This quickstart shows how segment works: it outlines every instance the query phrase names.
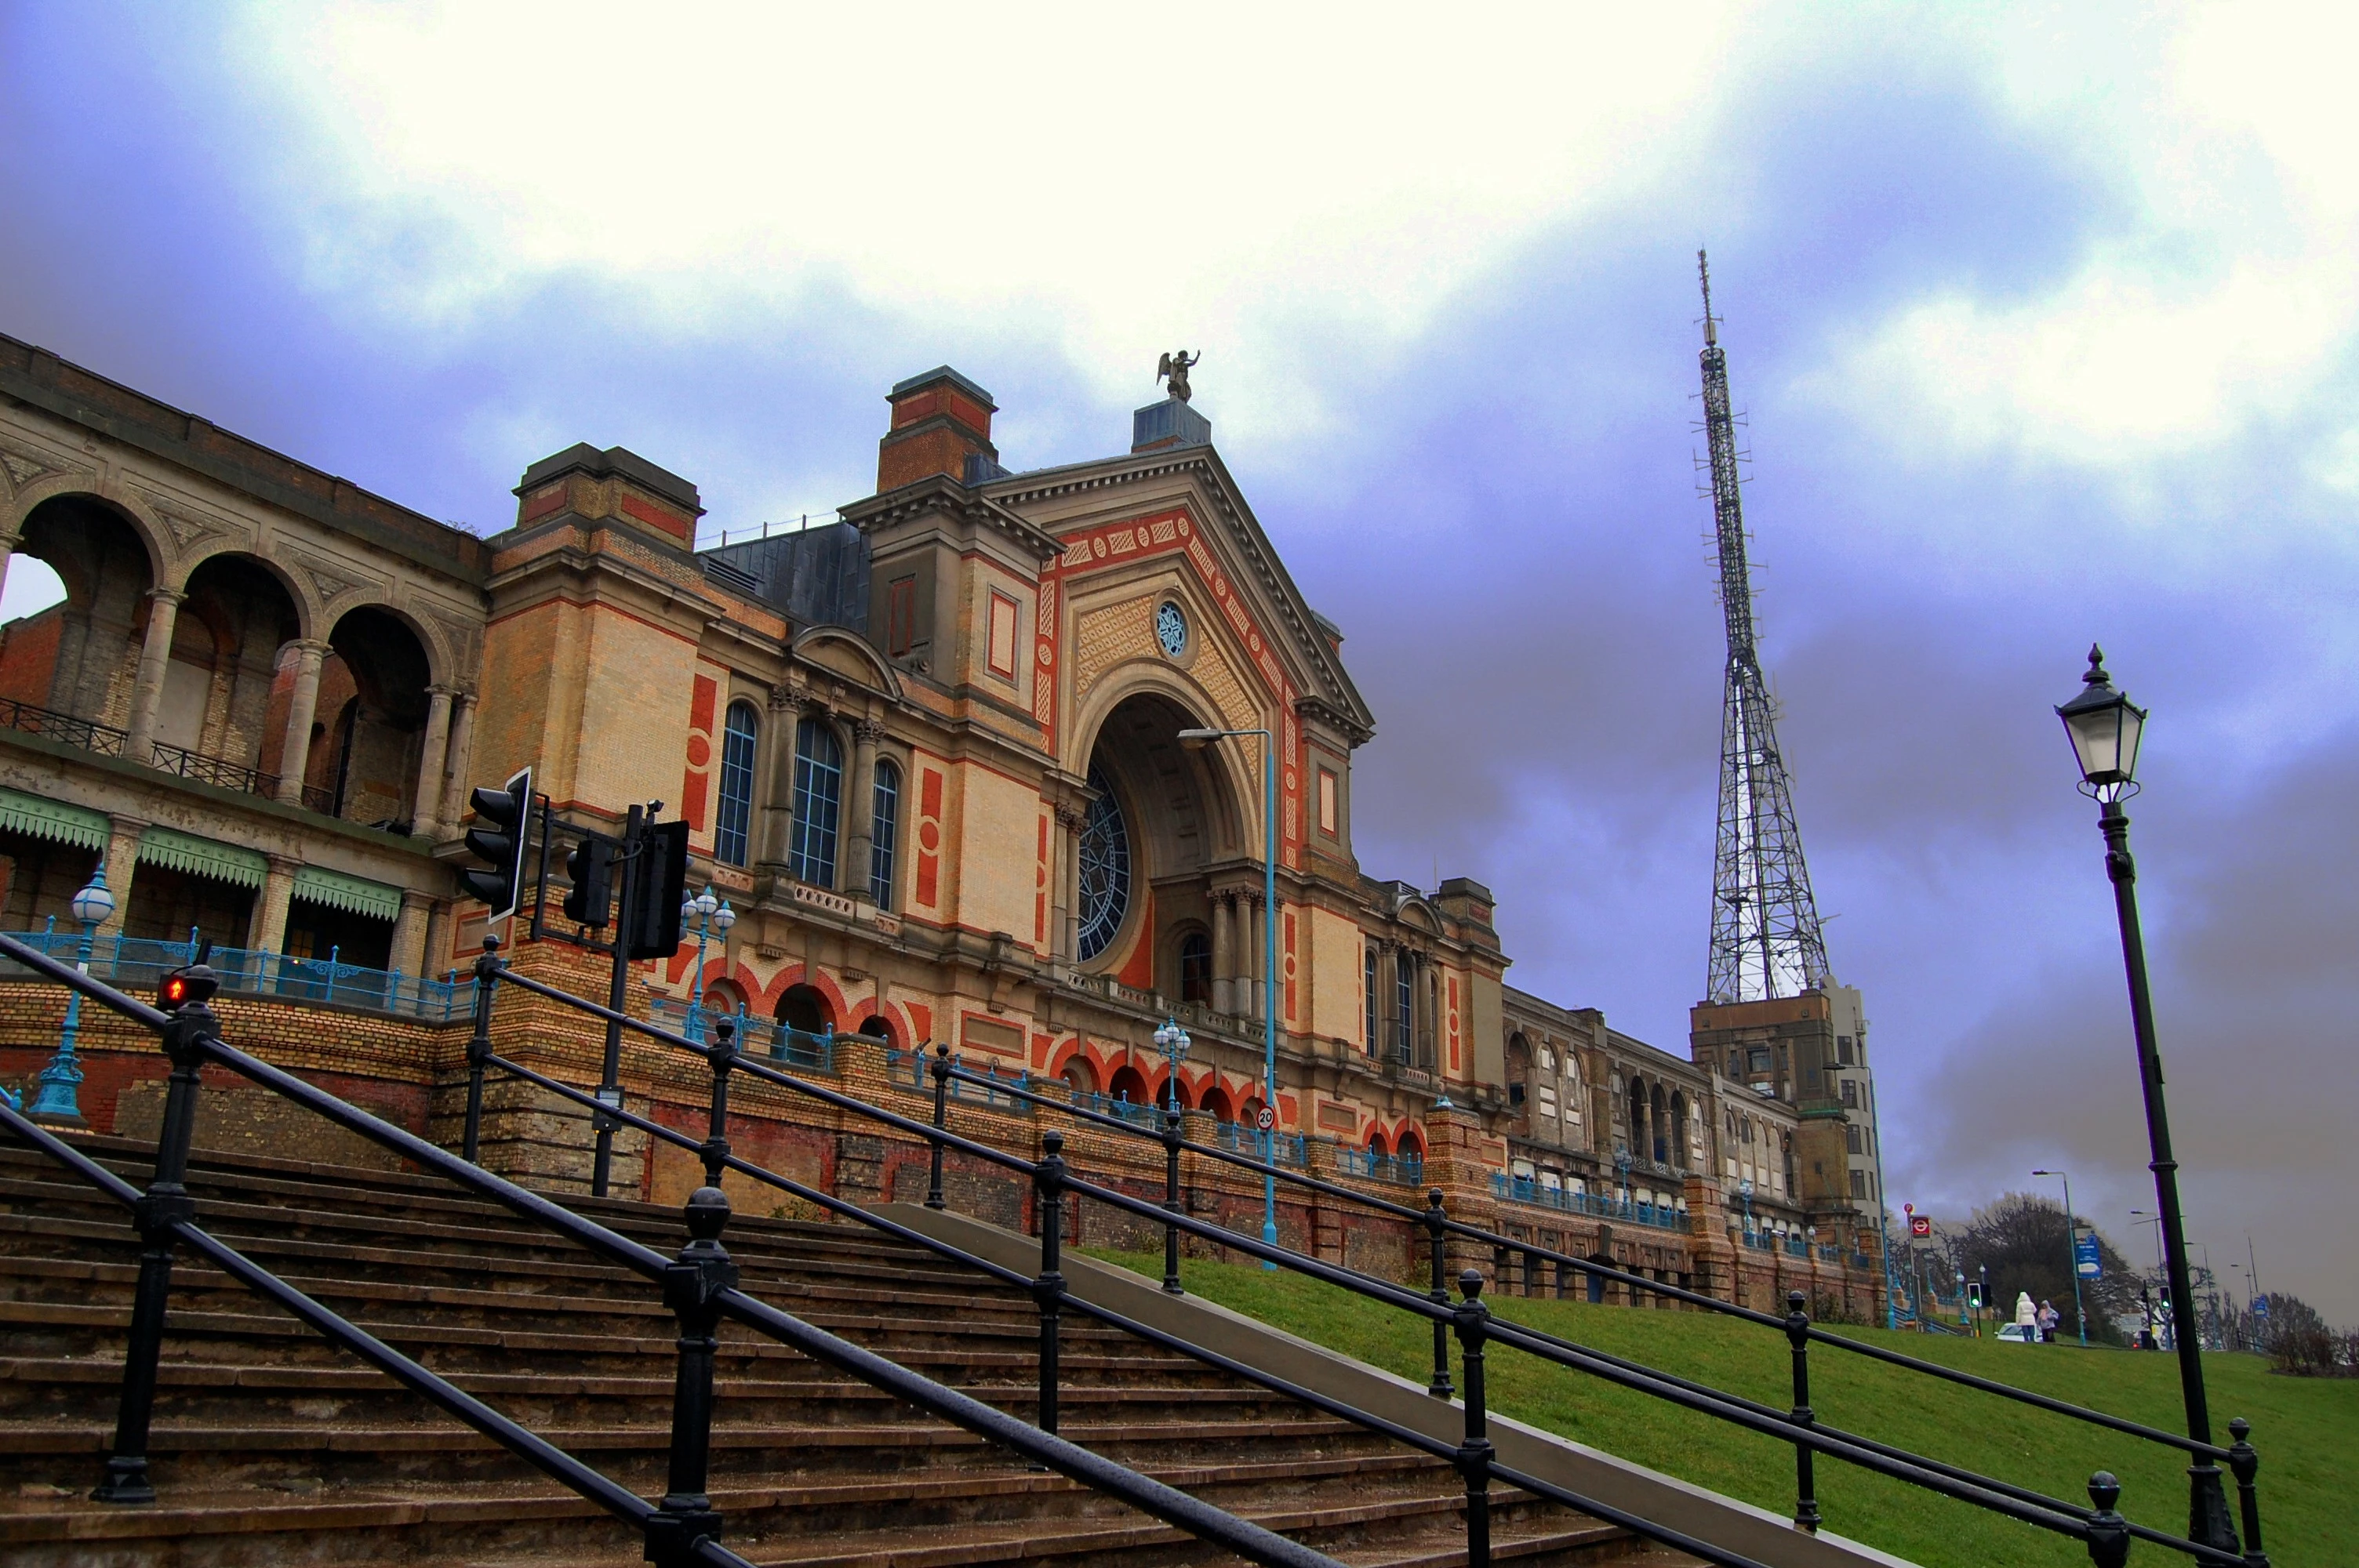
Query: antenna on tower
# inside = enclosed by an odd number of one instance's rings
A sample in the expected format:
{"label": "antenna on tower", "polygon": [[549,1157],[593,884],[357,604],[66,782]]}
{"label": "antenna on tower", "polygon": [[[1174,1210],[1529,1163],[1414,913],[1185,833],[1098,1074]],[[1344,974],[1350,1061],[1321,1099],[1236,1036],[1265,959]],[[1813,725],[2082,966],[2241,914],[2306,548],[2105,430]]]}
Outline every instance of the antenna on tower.
{"label": "antenna on tower", "polygon": [[1700,355],[1722,603],[1727,643],[1719,805],[1707,997],[1713,1001],[1751,1001],[1795,995],[1831,979],[1823,937],[1791,801],[1790,783],[1775,734],[1775,709],[1756,653],[1750,573],[1724,351],[1718,342],[1704,251],[1697,256],[1704,305],[1704,346]]}

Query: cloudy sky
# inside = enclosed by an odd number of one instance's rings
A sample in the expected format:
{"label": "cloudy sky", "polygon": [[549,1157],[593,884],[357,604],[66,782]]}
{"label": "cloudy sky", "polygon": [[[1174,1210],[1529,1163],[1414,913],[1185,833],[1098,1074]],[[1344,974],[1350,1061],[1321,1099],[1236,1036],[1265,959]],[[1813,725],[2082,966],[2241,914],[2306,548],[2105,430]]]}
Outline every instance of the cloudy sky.
{"label": "cloudy sky", "polygon": [[2053,717],[2093,638],[2153,720],[2134,819],[2190,1225],[2231,1289],[2250,1233],[2264,1282],[2359,1321],[2359,1141],[2337,1131],[2359,1088],[2349,1007],[2359,732],[2359,284],[2351,23],[2335,8],[1386,8],[1318,13],[1201,3],[1119,19],[1103,6],[695,9],[662,25],[592,7],[109,8],[0,3],[0,328],[438,516],[495,530],[527,461],[577,440],[626,445],[701,484],[714,530],[825,511],[868,490],[890,382],[947,360],[997,395],[1002,456],[1019,469],[1118,451],[1162,349],[1201,350],[1197,404],[1313,603],[1337,622],[1381,732],[1358,762],[1358,846],[1373,873],[1488,881],[1521,984],[1675,1050],[1704,979],[1722,654],[1697,452],[1695,249],[1707,244],[1749,445],[1763,637],[1835,968],[1868,996],[1894,1196],[1954,1214],[2060,1164],[2126,1254],[2150,1256],[2142,1124],[2102,848]]}

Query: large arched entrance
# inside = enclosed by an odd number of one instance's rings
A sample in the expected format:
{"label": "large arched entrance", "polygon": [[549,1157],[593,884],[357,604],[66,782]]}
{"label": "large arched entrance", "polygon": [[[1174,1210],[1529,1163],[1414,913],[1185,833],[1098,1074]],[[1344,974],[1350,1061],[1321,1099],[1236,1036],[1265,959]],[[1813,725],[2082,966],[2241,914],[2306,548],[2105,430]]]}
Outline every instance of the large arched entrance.
{"label": "large arched entrance", "polygon": [[1221,880],[1248,883],[1253,862],[1243,852],[1245,825],[1235,806],[1232,759],[1181,744],[1180,732],[1204,725],[1177,699],[1161,693],[1137,693],[1116,704],[1099,727],[1087,774],[1092,796],[1078,839],[1073,951],[1081,966],[1175,1000],[1213,1003],[1246,962]]}

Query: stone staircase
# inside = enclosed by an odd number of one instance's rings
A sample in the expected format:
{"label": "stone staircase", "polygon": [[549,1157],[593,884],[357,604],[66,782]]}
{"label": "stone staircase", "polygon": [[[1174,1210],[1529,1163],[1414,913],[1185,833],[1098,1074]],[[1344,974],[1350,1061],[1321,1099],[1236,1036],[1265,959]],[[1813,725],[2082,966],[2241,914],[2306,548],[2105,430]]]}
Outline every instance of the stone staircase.
{"label": "stone staircase", "polygon": [[[642,1560],[637,1535],[215,1272],[181,1260],[176,1270],[151,1453],[158,1501],[136,1508],[89,1501],[112,1433],[138,1243],[125,1211],[32,1152],[0,1142],[0,1555],[16,1568],[279,1563],[630,1564]],[[201,1225],[326,1304],[646,1497],[662,1492],[674,1362],[674,1321],[651,1284],[437,1181],[401,1174],[201,1152],[190,1175]],[[1173,1564],[1233,1559],[1060,1476],[1041,1472],[771,1342],[723,1324],[711,1487],[732,1548],[758,1563],[813,1568],[945,1568],[972,1564]],[[1067,1315],[1061,1433],[1084,1446],[1353,1564],[1441,1568],[1464,1563],[1462,1488],[1448,1466],[1204,1367]],[[1037,1315],[1024,1293],[858,1227],[739,1218],[724,1237],[751,1293],[1014,1414],[1033,1415]],[[1555,1504],[1495,1487],[1495,1556],[1520,1565],[1691,1563]],[[667,1254],[684,1239],[678,1213],[636,1203],[582,1201],[584,1213]],[[82,1147],[137,1184],[147,1180],[147,1146],[92,1137]]]}

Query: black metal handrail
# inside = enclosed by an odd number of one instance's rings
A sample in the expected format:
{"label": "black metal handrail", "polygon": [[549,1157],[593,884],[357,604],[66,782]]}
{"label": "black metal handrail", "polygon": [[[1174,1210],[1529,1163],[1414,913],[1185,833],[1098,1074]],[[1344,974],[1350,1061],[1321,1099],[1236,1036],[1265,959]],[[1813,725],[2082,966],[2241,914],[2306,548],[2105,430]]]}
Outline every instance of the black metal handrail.
{"label": "black metal handrail", "polygon": [[[1061,1134],[1043,1134],[1044,1158],[1036,1162],[949,1131],[945,1120],[951,1067],[943,1050],[936,1060],[936,1119],[932,1126],[742,1058],[730,1064],[766,1081],[926,1141],[936,1152],[929,1206],[941,1207],[940,1153],[948,1148],[1033,1178],[1042,1231],[1042,1273],[1029,1283],[1040,1303],[1042,1424],[1054,1422],[1056,1316],[1068,1301],[1058,1264],[1063,1195],[1071,1191],[1162,1226],[1170,1238],[1183,1232],[1432,1320],[1439,1333],[1455,1331],[1465,1364],[1467,1437],[1452,1456],[1468,1478],[1469,1559],[1487,1564],[1487,1476],[1493,1474],[1480,1383],[1483,1345],[1490,1339],[1793,1444],[1798,1456],[1798,1526],[1814,1530],[1820,1521],[1810,1461],[1821,1454],[2084,1542],[2100,1568],[2119,1568],[2133,1534],[2223,1568],[2263,1563],[2256,1547],[2241,1556],[2129,1523],[2115,1511],[2119,1484],[2104,1471],[2091,1478],[2092,1509],[2060,1504],[2018,1487],[1818,1426],[1809,1405],[1807,1363],[1809,1321],[1796,1292],[1787,1326],[1794,1357],[1796,1405],[1783,1413],[1490,1317],[1479,1272],[1469,1269],[1459,1277],[1463,1299],[1453,1306],[1440,1290],[1429,1296],[1185,1216],[1172,1195],[1160,1206],[1071,1176],[1061,1155]],[[483,1067],[491,1065],[487,1032],[491,989],[501,980],[679,1049],[708,1054],[710,1047],[505,968],[489,953],[478,964],[480,1049],[471,1087],[471,1141]],[[716,1069],[712,1112],[715,1141],[726,1116],[726,1069]],[[2249,1526],[2258,1518],[2246,1468],[2238,1468]],[[1166,1149],[1179,1143],[1176,1114],[1167,1118]],[[1633,1528],[1661,1540],[1660,1528],[1640,1521]],[[1177,1186],[1177,1155],[1168,1167]]]}
{"label": "black metal handrail", "polygon": [[0,728],[54,738],[61,742],[103,755],[122,756],[127,738],[127,730],[12,698],[0,698]]}
{"label": "black metal handrail", "polygon": [[[716,1324],[724,1315],[916,1407],[1199,1538],[1271,1568],[1342,1568],[1333,1559],[1058,1438],[745,1293],[719,1236],[730,1215],[718,1188],[701,1188],[686,1207],[692,1241],[669,1259],[225,1044],[206,1000],[211,971],[201,965],[184,972],[200,981],[190,1001],[167,1014],[2,934],[0,953],[159,1033],[174,1064],[154,1179],[144,1195],[120,1183],[148,1243],[136,1292],[116,1443],[97,1497],[124,1501],[150,1499],[145,1449],[164,1325],[172,1245],[184,1239],[236,1276],[591,1500],[642,1525],[651,1563],[751,1566],[718,1544],[723,1522],[705,1494]],[[650,1505],[451,1387],[199,1230],[184,1184],[201,1065],[222,1066],[660,1284],[680,1322],[681,1372],[675,1390],[669,1488],[660,1504]],[[71,1148],[3,1107],[0,1124],[48,1152]]]}
{"label": "black metal handrail", "polygon": [[[1814,1324],[1807,1330],[1810,1340],[2171,1447],[2203,1458],[2234,1463],[2235,1449],[2201,1443],[2181,1434],[1985,1379],[1828,1331]],[[1447,1232],[1506,1252],[1576,1269],[1588,1275],[1790,1334],[1790,1320],[1470,1224],[1443,1215],[1439,1221]],[[1442,1195],[1431,1188],[1428,1210],[1419,1210],[1245,1154],[1182,1139],[1184,1150],[1426,1227],[1433,1225]],[[1159,1141],[1159,1133],[1035,1092],[1002,1086],[1001,1092],[1134,1137]],[[986,1081],[953,1064],[948,1071],[953,1080]]]}

